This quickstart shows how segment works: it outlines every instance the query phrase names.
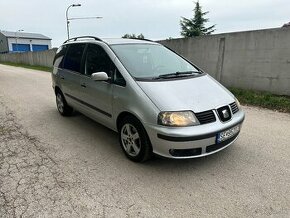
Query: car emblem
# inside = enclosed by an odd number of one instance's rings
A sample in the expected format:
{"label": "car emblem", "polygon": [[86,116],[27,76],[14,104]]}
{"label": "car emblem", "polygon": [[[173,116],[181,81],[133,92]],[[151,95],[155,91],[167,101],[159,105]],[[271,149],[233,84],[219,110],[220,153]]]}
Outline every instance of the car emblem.
{"label": "car emblem", "polygon": [[230,115],[228,111],[229,110],[224,109],[223,111],[222,109],[222,114],[224,119],[226,119],[230,117]]}

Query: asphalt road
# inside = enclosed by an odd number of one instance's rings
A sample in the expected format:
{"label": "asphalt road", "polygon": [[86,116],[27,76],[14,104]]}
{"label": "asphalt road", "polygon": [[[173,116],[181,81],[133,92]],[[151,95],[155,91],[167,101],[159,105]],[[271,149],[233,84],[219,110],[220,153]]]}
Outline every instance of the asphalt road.
{"label": "asphalt road", "polygon": [[43,217],[200,217],[290,217],[290,115],[252,107],[244,107],[247,116],[240,137],[236,143],[223,151],[209,157],[187,160],[173,160],[156,158],[143,164],[138,164],[131,162],[125,158],[118,143],[117,134],[80,114],[67,118],[61,117],[57,112],[49,73],[0,65],[0,217]]}

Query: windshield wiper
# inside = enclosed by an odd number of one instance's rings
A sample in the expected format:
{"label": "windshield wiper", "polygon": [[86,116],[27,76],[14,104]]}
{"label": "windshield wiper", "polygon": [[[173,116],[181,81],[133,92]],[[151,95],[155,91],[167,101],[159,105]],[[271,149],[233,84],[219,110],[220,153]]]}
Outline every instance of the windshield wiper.
{"label": "windshield wiper", "polygon": [[201,72],[199,71],[180,71],[182,72],[177,72],[174,74],[181,75],[188,75],[197,74],[201,74]]}
{"label": "windshield wiper", "polygon": [[201,72],[199,71],[185,71],[181,72],[177,72],[168,74],[163,74],[156,77],[151,78],[154,80],[161,79],[175,78],[179,77],[190,76],[196,74],[201,74]]}

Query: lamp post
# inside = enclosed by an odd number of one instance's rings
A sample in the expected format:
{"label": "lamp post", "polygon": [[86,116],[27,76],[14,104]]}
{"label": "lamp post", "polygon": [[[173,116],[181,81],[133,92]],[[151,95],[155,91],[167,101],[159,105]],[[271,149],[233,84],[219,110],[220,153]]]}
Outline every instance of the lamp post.
{"label": "lamp post", "polygon": [[66,18],[67,30],[68,40],[70,38],[69,33],[69,25],[68,10],[72,7],[79,7],[82,5],[80,4],[73,4],[69,6],[66,11]]}
{"label": "lamp post", "polygon": [[19,31],[18,29],[15,33],[16,47],[16,52],[18,52],[18,39],[17,32],[22,32],[25,30],[21,29]]}

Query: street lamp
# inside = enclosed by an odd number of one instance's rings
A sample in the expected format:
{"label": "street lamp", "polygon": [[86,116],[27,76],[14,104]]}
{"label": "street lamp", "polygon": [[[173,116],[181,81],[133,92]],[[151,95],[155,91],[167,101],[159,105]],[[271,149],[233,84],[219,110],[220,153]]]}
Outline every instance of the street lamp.
{"label": "street lamp", "polygon": [[18,29],[15,33],[16,47],[16,52],[18,52],[18,39],[17,32],[22,32],[25,30],[21,29],[19,31]]}
{"label": "street lamp", "polygon": [[73,4],[69,6],[66,11],[66,18],[67,30],[68,40],[70,38],[69,35],[69,23],[68,12],[69,8],[74,7],[79,7],[82,5],[80,4]]}

